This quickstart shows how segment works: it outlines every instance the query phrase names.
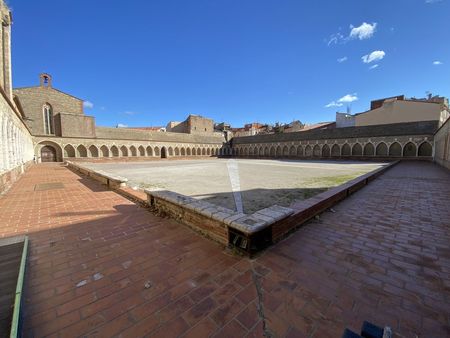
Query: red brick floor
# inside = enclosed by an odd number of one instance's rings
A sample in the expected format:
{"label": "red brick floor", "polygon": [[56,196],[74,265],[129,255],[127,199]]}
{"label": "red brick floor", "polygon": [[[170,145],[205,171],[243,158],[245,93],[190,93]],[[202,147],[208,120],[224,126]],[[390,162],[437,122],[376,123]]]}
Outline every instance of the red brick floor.
{"label": "red brick floor", "polygon": [[[41,165],[31,168],[0,201],[0,237],[26,233],[30,235],[30,250],[25,292],[25,336],[34,337],[111,336],[128,337],[154,336],[169,337],[263,337],[340,337],[345,326],[357,331],[365,319],[381,326],[390,325],[398,337],[449,337],[450,330],[450,173],[430,163],[409,162],[400,164],[328,212],[252,260],[228,255],[222,247],[194,233],[186,227],[172,220],[160,218],[95,182],[79,176],[59,165]],[[61,182],[65,186],[60,189],[35,191],[35,184]]]}

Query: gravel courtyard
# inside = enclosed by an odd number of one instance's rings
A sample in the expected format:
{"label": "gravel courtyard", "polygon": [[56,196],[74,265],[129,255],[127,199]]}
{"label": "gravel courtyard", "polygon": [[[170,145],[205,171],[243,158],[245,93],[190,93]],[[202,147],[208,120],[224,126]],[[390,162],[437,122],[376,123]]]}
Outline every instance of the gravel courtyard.
{"label": "gravel courtyard", "polygon": [[213,159],[209,160],[185,160],[115,163],[83,163],[88,167],[128,178],[130,187],[165,189],[207,201],[234,210],[239,209],[239,203],[236,199],[242,199],[241,207],[245,213],[251,213],[274,204],[289,206],[293,201],[305,199],[385,165],[385,163],[352,161],[315,161],[236,159]]}

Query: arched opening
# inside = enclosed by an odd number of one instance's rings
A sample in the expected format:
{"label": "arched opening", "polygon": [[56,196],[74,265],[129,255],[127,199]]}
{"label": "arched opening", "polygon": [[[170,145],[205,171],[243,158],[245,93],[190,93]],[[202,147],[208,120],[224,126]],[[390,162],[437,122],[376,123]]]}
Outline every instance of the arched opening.
{"label": "arched opening", "polygon": [[192,155],[194,156],[198,155],[197,154],[196,148],[192,148]]}
{"label": "arched opening", "polygon": [[340,148],[338,144],[334,144],[331,149],[331,156],[334,157],[339,157],[340,155]]}
{"label": "arched opening", "polygon": [[398,157],[400,157],[402,153],[401,145],[397,142],[395,142],[391,144],[389,148],[389,156]]}
{"label": "arched opening", "polygon": [[180,154],[179,148],[177,147],[175,147],[174,152],[175,156],[179,156]]}
{"label": "arched opening", "polygon": [[295,146],[292,145],[289,150],[289,156],[291,157],[295,157],[296,155],[296,150]]}
{"label": "arched opening", "polygon": [[312,147],[309,145],[308,144],[305,148],[305,153],[304,151],[305,157],[311,157],[312,155]]}
{"label": "arched opening", "polygon": [[138,148],[139,156],[143,156],[144,158],[145,154],[145,148],[143,146],[139,146]]}
{"label": "arched opening", "polygon": [[315,157],[319,157],[321,156],[321,152],[320,147],[318,144],[316,144],[313,149],[313,156]]}
{"label": "arched opening", "polygon": [[304,153],[303,152],[303,148],[302,146],[298,146],[297,149],[297,156],[299,157],[303,157]]}
{"label": "arched opening", "polygon": [[109,149],[104,145],[103,144],[100,148],[101,156],[104,157],[109,157]]}
{"label": "arched opening", "polygon": [[167,158],[167,151],[165,147],[162,147],[161,150],[161,158]]}
{"label": "arched opening", "polygon": [[352,150],[352,155],[355,156],[362,156],[363,152],[362,154],[362,146],[358,143],[357,143],[353,145]]}
{"label": "arched opening", "polygon": [[275,151],[276,153],[275,147],[271,146],[273,147],[270,147],[270,155],[271,157],[275,157]]}
{"label": "arched opening", "polygon": [[69,144],[64,147],[64,157],[75,157],[75,148],[71,145]]}
{"label": "arched opening", "polygon": [[89,148],[90,157],[98,157],[98,150],[96,146],[95,145],[91,145]]}
{"label": "arched opening", "polygon": [[55,133],[54,130],[54,123],[52,106],[50,104],[46,103],[43,107],[43,113],[44,129],[44,133],[48,135],[52,135]]}
{"label": "arched opening", "polygon": [[367,143],[364,147],[364,156],[374,156],[375,152],[375,149],[372,143]]}
{"label": "arched opening", "polygon": [[418,151],[418,156],[432,156],[432,147],[430,143],[428,142],[424,142],[419,146]]}
{"label": "arched opening", "polygon": [[154,156],[155,156],[159,157],[160,155],[160,148],[159,147],[155,147],[154,150]]}
{"label": "arched opening", "polygon": [[211,150],[209,147],[207,150],[207,155],[210,156],[211,154]]}
{"label": "arched opening", "polygon": [[111,148],[111,153],[113,157],[119,157],[119,148],[118,150],[117,146],[113,145]]}
{"label": "arched opening", "polygon": [[282,151],[282,155],[285,157],[288,157],[289,155],[289,148],[286,146],[284,146]]}
{"label": "arched opening", "polygon": [[174,148],[170,147],[168,149],[168,154],[169,156],[173,156],[174,152],[173,153],[173,149]]}
{"label": "arched opening", "polygon": [[267,147],[265,147],[264,150],[264,155],[265,157],[269,157],[270,155],[270,149]]}
{"label": "arched opening", "polygon": [[264,149],[265,148],[261,147],[258,149],[258,153],[260,157],[263,157],[264,155]]}
{"label": "arched opening", "polygon": [[53,146],[49,145],[44,145],[41,149],[40,154],[41,158],[41,162],[56,162],[57,160],[57,154],[56,150]]}
{"label": "arched opening", "polygon": [[200,153],[204,156],[206,156],[206,149],[204,148],[202,148],[202,153]]}
{"label": "arched opening", "polygon": [[121,146],[120,149],[121,152],[121,156],[126,157],[128,156],[128,148],[125,146]]}
{"label": "arched opening", "polygon": [[253,156],[257,157],[258,155],[258,147],[255,146],[253,149]]}
{"label": "arched opening", "polygon": [[326,143],[322,148],[322,157],[330,157],[330,148]]}
{"label": "arched opening", "polygon": [[282,150],[280,146],[277,146],[276,149],[276,157],[281,157],[282,153]]}
{"label": "arched opening", "polygon": [[403,148],[403,156],[406,157],[416,157],[416,155],[417,149],[415,144],[411,142],[408,142]]}
{"label": "arched opening", "polygon": [[137,156],[137,151],[136,147],[132,145],[131,147],[130,145],[130,150],[131,156]]}
{"label": "arched opening", "polygon": [[342,147],[341,152],[342,156],[350,156],[351,154],[351,149],[349,144],[345,143]]}
{"label": "arched opening", "polygon": [[191,156],[191,148],[186,148],[186,154],[187,156]]}
{"label": "arched opening", "polygon": [[388,154],[388,150],[387,146],[383,141],[376,146],[376,155],[379,156],[387,156]]}
{"label": "arched opening", "polygon": [[181,156],[185,156],[186,154],[185,148],[182,147],[180,151]]}
{"label": "arched opening", "polygon": [[77,148],[77,153],[78,157],[82,157],[83,158],[87,157],[87,150],[85,146],[81,145],[80,144]]}

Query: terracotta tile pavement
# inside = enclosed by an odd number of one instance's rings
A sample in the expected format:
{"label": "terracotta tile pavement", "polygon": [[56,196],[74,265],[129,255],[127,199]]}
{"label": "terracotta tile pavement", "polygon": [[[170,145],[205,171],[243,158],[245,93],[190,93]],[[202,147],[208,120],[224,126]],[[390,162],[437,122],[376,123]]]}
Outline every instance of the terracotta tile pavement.
{"label": "terracotta tile pavement", "polygon": [[[390,325],[398,337],[448,337],[450,333],[450,173],[430,163],[406,162],[400,164],[316,220],[307,224],[284,241],[278,243],[253,260],[230,255],[220,246],[198,235],[173,220],[160,218],[95,182],[79,176],[60,165],[38,165],[31,168],[0,201],[0,237],[26,233],[30,235],[30,250],[25,290],[25,337],[73,337],[77,336],[120,337],[208,337],[340,337],[345,326],[358,331],[364,319],[381,326]],[[63,188],[48,190],[34,190],[37,183],[63,183]]]}

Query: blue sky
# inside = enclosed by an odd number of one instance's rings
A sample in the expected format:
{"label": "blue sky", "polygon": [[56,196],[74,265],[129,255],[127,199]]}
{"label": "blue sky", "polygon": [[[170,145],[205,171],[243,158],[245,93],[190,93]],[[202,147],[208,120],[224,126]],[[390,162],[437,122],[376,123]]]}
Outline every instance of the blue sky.
{"label": "blue sky", "polygon": [[353,112],[366,111],[370,100],[400,94],[423,97],[427,91],[450,97],[450,53],[449,34],[450,0],[316,0],[312,1],[256,0],[180,0],[140,1],[83,0],[73,1],[51,0],[8,0],[13,12],[13,85],[18,87],[38,84],[38,73],[45,72],[52,74],[54,87],[89,101],[84,113],[95,116],[98,125],[109,126],[120,124],[131,126],[147,126],[164,125],[171,120],[182,120],[189,114],[198,114],[238,126],[251,122],[289,122],[297,119],[307,123],[334,120],[336,111],[345,111],[348,104]]}

